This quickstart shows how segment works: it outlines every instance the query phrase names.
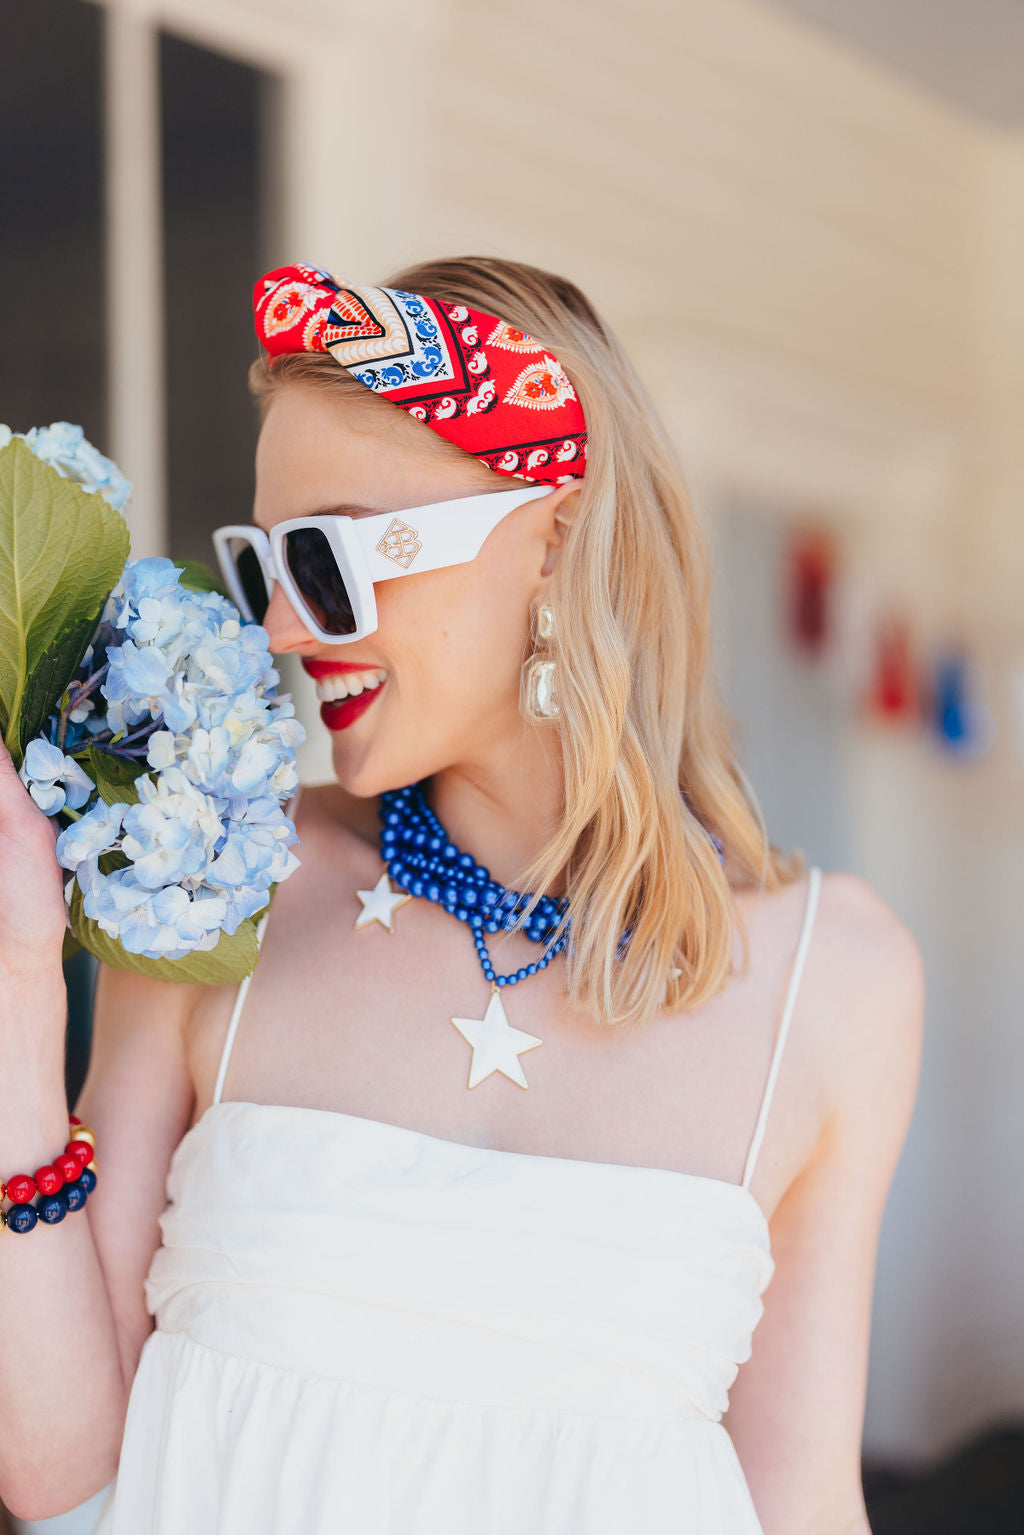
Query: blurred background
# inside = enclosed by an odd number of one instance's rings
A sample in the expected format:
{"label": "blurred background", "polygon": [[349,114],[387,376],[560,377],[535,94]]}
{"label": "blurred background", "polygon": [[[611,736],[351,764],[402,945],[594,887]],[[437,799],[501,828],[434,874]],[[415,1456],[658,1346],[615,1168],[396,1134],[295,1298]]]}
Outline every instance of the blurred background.
{"label": "blurred background", "polygon": [[[210,528],[250,517],[256,420],[244,383],[252,355],[251,284],[269,266],[307,259],[354,283],[378,283],[408,260],[459,253],[504,255],[554,269],[580,284],[622,337],[671,428],[713,553],[717,670],[774,841],[869,880],[918,937],[929,975],[921,1096],[886,1212],[878,1263],[863,1457],[874,1532],[1024,1531],[1024,1115],[1024,602],[1024,11],[1019,0],[632,0],[384,0],[71,0],[0,0],[0,418],[16,430],[62,418],[74,422],[133,479],[133,551],[212,559]],[[72,1098],[88,1062],[88,957],[72,967],[68,1075]],[[307,782],[330,777],[324,732],[313,730],[302,766]],[[95,1509],[19,1529],[86,1535]],[[289,674],[303,716],[316,722],[307,678]]]}

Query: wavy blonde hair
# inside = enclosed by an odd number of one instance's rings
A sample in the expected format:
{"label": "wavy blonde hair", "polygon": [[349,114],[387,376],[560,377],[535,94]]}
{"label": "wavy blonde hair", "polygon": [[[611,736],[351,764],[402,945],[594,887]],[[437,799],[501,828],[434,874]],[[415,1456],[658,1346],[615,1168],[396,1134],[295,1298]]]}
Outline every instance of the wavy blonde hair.
{"label": "wavy blonde hair", "polygon": [[[710,662],[710,583],[707,550],[673,446],[651,400],[619,341],[574,283],[531,265],[492,257],[467,256],[425,261],[397,272],[381,284],[492,313],[533,336],[557,355],[579,396],[588,427],[587,465],[577,506],[548,589],[557,617],[552,645],[560,714],[535,728],[558,733],[563,768],[564,812],[559,828],[522,873],[519,888],[541,893],[562,880],[572,916],[572,941],[565,951],[568,1001],[608,1024],[641,1026],[664,1009],[694,1008],[720,990],[730,975],[733,922],[742,934],[745,966],[749,961],[747,934],[731,890],[751,885],[771,892],[800,878],[807,865],[800,850],[784,855],[769,841],[762,812],[730,739],[730,722],[717,691]],[[264,412],[274,391],[292,378],[383,405],[328,354],[300,353],[255,361],[248,381]],[[430,431],[437,452],[467,456],[463,449]],[[632,935],[620,958],[619,939],[628,926]],[[724,844],[723,864],[708,832]]]}

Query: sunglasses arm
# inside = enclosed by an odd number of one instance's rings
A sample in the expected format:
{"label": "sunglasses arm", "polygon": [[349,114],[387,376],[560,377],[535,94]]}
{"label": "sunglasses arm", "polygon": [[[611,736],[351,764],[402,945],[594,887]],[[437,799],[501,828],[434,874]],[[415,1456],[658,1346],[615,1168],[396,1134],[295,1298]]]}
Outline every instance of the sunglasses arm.
{"label": "sunglasses arm", "polygon": [[399,514],[385,514],[352,520],[372,581],[377,581],[468,562],[476,557],[490,532],[518,505],[550,494],[551,486],[546,485],[460,498],[454,501],[411,508]]}

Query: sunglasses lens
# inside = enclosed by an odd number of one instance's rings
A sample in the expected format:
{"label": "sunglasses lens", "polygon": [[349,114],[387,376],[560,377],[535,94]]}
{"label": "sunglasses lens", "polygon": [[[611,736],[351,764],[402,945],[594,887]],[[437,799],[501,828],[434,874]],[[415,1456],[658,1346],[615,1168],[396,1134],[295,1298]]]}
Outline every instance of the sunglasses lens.
{"label": "sunglasses lens", "polygon": [[289,571],[314,620],[325,633],[340,635],[355,633],[356,624],[353,609],[345,583],[326,534],[320,529],[302,528],[288,533],[284,540],[284,551]]}
{"label": "sunglasses lens", "polygon": [[244,539],[231,539],[229,546],[230,552],[243,594],[255,622],[262,625],[269,603],[269,595],[257,554],[251,543]]}

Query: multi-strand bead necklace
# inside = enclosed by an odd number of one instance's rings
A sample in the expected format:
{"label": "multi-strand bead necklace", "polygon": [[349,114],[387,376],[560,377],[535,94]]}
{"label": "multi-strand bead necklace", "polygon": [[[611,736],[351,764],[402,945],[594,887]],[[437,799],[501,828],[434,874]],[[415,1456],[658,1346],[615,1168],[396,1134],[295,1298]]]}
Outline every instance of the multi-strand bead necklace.
{"label": "multi-strand bead necklace", "polygon": [[[451,1021],[473,1048],[468,1084],[471,1089],[496,1069],[524,1088],[528,1086],[518,1056],[543,1041],[510,1025],[499,992],[541,971],[569,944],[572,918],[568,916],[559,936],[553,937],[568,909],[567,899],[542,895],[521,929],[530,940],[547,945],[541,958],[505,975],[496,974],[483,934],[511,930],[531,898],[494,880],[485,867],[453,843],[423,795],[423,781],[380,794],[380,850],[385,869],[373,890],[357,891],[362,908],[354,926],[363,929],[375,921],[391,930],[394,910],[412,897],[423,897],[437,904],[470,927],[485,979],[491,982],[491,995],[483,1020],[452,1017]],[[631,933],[628,928],[618,943],[618,958],[625,950]],[[722,842],[712,837],[722,858]]]}

